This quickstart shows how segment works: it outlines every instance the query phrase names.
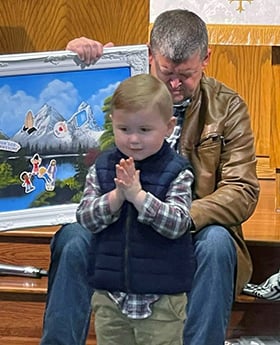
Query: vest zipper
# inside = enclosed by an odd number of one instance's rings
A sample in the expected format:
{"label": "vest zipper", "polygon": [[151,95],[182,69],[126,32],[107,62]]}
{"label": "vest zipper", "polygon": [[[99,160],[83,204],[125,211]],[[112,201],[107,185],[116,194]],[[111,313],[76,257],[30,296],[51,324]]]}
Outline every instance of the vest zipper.
{"label": "vest zipper", "polygon": [[131,216],[131,212],[132,206],[131,204],[127,202],[127,216],[125,224],[125,230],[124,228],[125,234],[125,259],[124,275],[124,279],[126,290],[128,293],[130,290],[128,275],[128,262],[129,248],[128,243],[129,245],[129,239],[131,224],[131,220],[132,220]]}

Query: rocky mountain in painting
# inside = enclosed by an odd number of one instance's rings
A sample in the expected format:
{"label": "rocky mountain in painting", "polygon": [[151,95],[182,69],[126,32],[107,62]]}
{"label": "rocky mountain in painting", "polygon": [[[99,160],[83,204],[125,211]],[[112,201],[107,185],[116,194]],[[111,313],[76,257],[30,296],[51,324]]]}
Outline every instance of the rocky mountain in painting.
{"label": "rocky mountain in painting", "polygon": [[104,130],[97,124],[97,123],[91,108],[86,102],[82,102],[75,113],[67,120],[55,109],[47,104],[44,104],[38,112],[33,115],[30,111],[27,115],[24,125],[10,140],[14,141],[18,143],[29,152],[60,153],[75,153],[85,151],[90,148],[99,146],[99,139]]}

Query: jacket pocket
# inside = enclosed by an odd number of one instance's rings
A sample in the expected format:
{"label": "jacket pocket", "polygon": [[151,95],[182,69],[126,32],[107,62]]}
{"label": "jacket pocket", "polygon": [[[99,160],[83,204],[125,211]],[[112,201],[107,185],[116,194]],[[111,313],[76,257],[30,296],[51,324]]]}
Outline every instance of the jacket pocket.
{"label": "jacket pocket", "polygon": [[214,192],[216,189],[217,180],[220,178],[219,173],[220,159],[222,148],[224,144],[224,138],[221,134],[217,133],[213,133],[200,138],[200,141],[197,146],[196,144],[194,156],[193,155],[192,160],[194,167],[196,176],[196,197],[201,198]]}

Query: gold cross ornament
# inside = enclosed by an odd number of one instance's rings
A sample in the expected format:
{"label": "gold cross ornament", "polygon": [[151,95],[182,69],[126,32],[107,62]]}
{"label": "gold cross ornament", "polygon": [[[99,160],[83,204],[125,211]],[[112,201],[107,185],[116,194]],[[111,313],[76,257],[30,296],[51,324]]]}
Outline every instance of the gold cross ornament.
{"label": "gold cross ornament", "polygon": [[238,2],[239,4],[238,8],[236,10],[240,12],[241,13],[242,11],[246,11],[245,10],[243,7],[243,2],[247,2],[251,4],[253,1],[254,0],[229,0],[230,5],[232,2]]}

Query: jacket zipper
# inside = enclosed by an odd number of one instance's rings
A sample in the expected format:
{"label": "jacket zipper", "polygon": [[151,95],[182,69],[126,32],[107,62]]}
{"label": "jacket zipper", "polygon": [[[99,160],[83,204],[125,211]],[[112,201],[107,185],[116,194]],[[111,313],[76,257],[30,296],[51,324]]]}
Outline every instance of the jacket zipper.
{"label": "jacket zipper", "polygon": [[212,143],[213,142],[220,140],[221,141],[223,146],[225,145],[225,140],[223,135],[220,135],[216,133],[209,135],[201,139],[197,145],[196,145],[197,147],[201,145],[205,142],[210,139],[212,139]]}

